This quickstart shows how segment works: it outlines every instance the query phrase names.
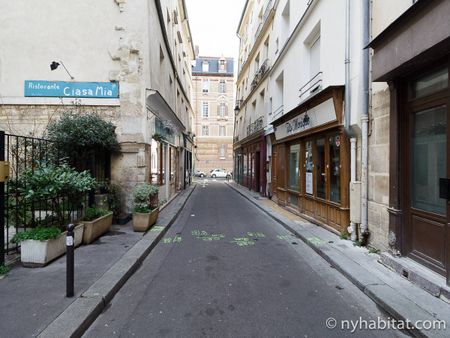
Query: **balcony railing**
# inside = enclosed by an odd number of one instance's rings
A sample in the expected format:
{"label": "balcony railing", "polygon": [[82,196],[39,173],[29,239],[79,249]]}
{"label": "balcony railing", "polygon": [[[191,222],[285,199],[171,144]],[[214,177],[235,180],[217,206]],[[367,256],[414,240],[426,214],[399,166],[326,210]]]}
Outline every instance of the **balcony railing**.
{"label": "balcony railing", "polygon": [[262,64],[257,71],[256,70],[255,76],[251,84],[251,91],[253,91],[257,86],[260,81],[268,71],[270,67],[269,66],[269,59],[266,59]]}
{"label": "balcony railing", "polygon": [[259,35],[261,32],[263,27],[266,22],[271,10],[273,7],[274,1],[272,0],[270,0],[267,5],[262,18],[260,24],[259,24],[255,34],[255,41],[258,39]]}
{"label": "balcony railing", "polygon": [[263,117],[260,117],[248,126],[247,127],[247,136],[251,135],[256,132],[263,129],[264,125],[263,127],[264,120]]}
{"label": "balcony railing", "polygon": [[283,115],[284,111],[284,105],[282,105],[280,106],[272,112],[272,121],[273,121],[279,117]]}
{"label": "balcony railing", "polygon": [[238,99],[240,100],[236,100],[235,105],[235,109],[234,109],[236,113],[237,114],[240,110],[242,106],[243,102],[243,99]]}
{"label": "balcony railing", "polygon": [[299,89],[300,95],[299,93],[300,102],[304,101],[307,98],[311,95],[314,94],[322,89],[323,76],[323,72],[319,72],[314,76],[304,85]]}

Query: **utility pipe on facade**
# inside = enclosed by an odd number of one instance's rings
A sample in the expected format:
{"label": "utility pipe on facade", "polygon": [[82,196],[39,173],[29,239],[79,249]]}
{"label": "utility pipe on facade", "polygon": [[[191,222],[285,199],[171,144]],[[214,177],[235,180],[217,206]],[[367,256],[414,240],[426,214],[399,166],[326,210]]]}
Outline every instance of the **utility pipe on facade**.
{"label": "utility pipe on facade", "polygon": [[[362,73],[363,78],[361,92],[361,114],[362,136],[362,147],[361,170],[361,223],[360,227],[361,233],[361,241],[363,245],[367,244],[369,232],[368,225],[368,125],[369,119],[368,115],[369,111],[369,48],[362,48]],[[369,42],[370,18],[370,0],[364,0],[362,6],[363,6],[362,11],[363,25],[362,29],[363,35],[363,47],[367,46]]]}
{"label": "utility pipe on facade", "polygon": [[[346,134],[350,137],[351,147],[351,182],[356,182],[356,138],[352,137],[354,132],[350,129],[351,99],[350,67],[350,22],[351,18],[350,3],[351,0],[346,0],[345,42],[345,92],[344,105],[345,103],[344,112],[344,127]],[[351,219],[349,231],[351,234],[351,240],[356,242],[357,238],[357,225]]]}

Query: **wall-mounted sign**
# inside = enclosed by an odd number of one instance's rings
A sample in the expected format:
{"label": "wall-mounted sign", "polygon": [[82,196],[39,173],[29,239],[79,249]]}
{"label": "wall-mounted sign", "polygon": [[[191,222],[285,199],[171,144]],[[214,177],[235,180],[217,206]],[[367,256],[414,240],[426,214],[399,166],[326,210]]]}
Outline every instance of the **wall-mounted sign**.
{"label": "wall-mounted sign", "polygon": [[289,136],[297,134],[307,130],[336,120],[336,115],[333,102],[333,97],[322,103],[312,108],[306,112],[296,116],[284,123],[276,126],[275,133],[276,140],[280,140]]}
{"label": "wall-mounted sign", "polygon": [[59,97],[82,98],[118,98],[119,94],[118,83],[112,82],[75,82],[53,81],[30,80],[26,80],[24,86],[24,97]]}
{"label": "wall-mounted sign", "polygon": [[306,172],[306,193],[309,194],[313,195],[313,173],[311,172]]}

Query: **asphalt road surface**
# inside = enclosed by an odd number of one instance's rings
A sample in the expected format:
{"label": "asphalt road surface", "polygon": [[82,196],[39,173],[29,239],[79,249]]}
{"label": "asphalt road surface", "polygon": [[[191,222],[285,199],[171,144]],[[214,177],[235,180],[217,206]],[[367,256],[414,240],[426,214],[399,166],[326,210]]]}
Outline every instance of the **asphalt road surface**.
{"label": "asphalt road surface", "polygon": [[[405,335],[395,331],[378,331],[366,329],[371,320],[388,319],[387,315],[380,311],[371,300],[306,245],[221,181],[209,181],[199,184],[176,221],[163,239],[151,253],[140,268],[117,294],[112,303],[85,333],[86,337],[322,337],[392,337]],[[337,325],[334,329],[327,328],[327,319],[330,326]],[[358,326],[352,335],[352,325]]]}

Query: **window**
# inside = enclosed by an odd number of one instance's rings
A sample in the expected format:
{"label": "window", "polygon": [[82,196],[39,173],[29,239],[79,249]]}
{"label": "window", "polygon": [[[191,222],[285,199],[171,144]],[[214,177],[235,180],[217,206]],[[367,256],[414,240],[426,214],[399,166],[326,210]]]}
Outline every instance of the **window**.
{"label": "window", "polygon": [[204,93],[208,93],[209,91],[209,80],[203,80],[202,85],[202,92]]}
{"label": "window", "polygon": [[222,59],[220,60],[219,61],[219,73],[225,73],[226,71],[226,60]]}
{"label": "window", "polygon": [[305,156],[305,190],[307,194],[313,195],[313,160],[312,145],[312,141],[307,141],[306,143]]}
{"label": "window", "polygon": [[207,102],[203,102],[202,105],[202,117],[204,118],[208,118],[209,116],[209,103]]}
{"label": "window", "polygon": [[202,136],[209,136],[209,126],[202,126]]}
{"label": "window", "polygon": [[298,144],[290,146],[289,165],[289,187],[290,189],[295,191],[299,191],[299,162],[300,150],[300,146],[301,145]]}
{"label": "window", "polygon": [[169,146],[169,159],[170,157],[169,170],[170,175],[169,177],[169,181],[173,182],[175,181],[176,163],[176,149],[173,147]]}
{"label": "window", "polygon": [[224,80],[220,80],[219,83],[219,93],[226,93],[226,81]]}
{"label": "window", "polygon": [[276,46],[275,54],[277,54],[279,50],[279,39],[277,36],[277,39],[275,41],[275,48]]}
{"label": "window", "polygon": [[225,159],[225,156],[226,148],[224,144],[223,143],[220,147],[220,159]]}
{"label": "window", "polygon": [[335,135],[329,138],[330,168],[330,200],[334,202],[340,203],[340,165],[341,167],[340,158],[340,146],[341,142],[340,135]]}
{"label": "window", "polygon": [[326,191],[325,186],[326,182],[325,159],[325,139],[318,139],[316,142],[316,152],[317,156],[316,161],[316,191],[317,197],[324,199],[326,198]]}
{"label": "window", "polygon": [[152,140],[151,151],[152,155],[151,156],[151,183],[157,185],[165,185],[165,178],[164,176],[165,172],[164,167],[165,169],[165,159],[166,147],[163,143]]}
{"label": "window", "polygon": [[226,136],[226,130],[225,126],[219,126],[219,136]]}
{"label": "window", "polygon": [[448,87],[448,68],[443,68],[430,74],[430,73],[416,80],[409,84],[409,99],[417,99],[440,91]]}
{"label": "window", "polygon": [[317,75],[320,71],[320,34],[311,45],[310,50],[310,77],[312,78]]}
{"label": "window", "polygon": [[220,118],[224,118],[226,114],[226,107],[225,102],[224,104],[223,102],[219,104],[218,109],[218,115]]}
{"label": "window", "polygon": [[202,71],[205,72],[209,72],[209,62],[207,61],[203,61],[202,67]]}

